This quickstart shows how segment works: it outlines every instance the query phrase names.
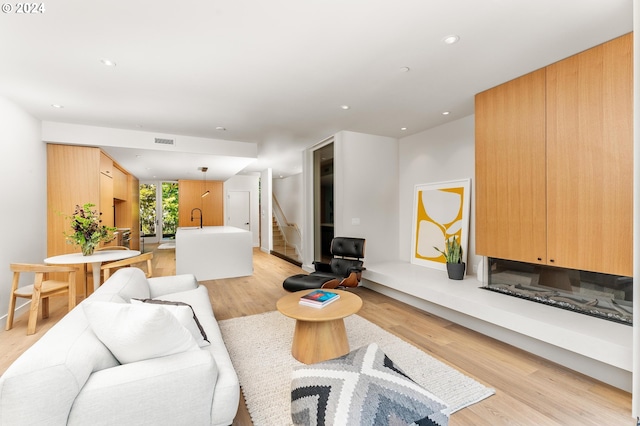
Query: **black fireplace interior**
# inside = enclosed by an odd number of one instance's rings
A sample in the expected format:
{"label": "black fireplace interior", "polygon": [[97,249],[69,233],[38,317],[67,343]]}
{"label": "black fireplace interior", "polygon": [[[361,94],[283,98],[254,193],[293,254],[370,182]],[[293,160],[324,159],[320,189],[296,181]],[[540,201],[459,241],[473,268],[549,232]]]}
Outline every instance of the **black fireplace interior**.
{"label": "black fireplace interior", "polygon": [[632,325],[633,308],[632,304],[633,296],[633,281],[631,277],[620,276],[584,271],[545,266],[493,258],[489,258],[488,277],[488,285],[483,287],[485,289],[557,307],[600,318],[625,324]]}

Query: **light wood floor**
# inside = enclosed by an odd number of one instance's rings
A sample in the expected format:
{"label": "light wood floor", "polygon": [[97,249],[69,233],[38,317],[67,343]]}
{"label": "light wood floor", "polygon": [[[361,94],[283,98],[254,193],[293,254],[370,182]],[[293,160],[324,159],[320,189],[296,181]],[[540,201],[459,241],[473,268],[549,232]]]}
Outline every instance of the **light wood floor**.
{"label": "light wood floor", "polygon": [[[364,288],[353,289],[364,301],[360,315],[482,383],[497,390],[496,395],[451,415],[450,425],[592,425],[603,426],[636,425],[631,416],[631,395],[627,393],[440,318]],[[254,274],[249,277],[206,281],[202,283],[208,288],[213,307],[218,320],[274,311],[277,300],[286,294],[281,285],[285,277],[302,272],[300,268],[278,258],[255,250],[254,255]],[[51,318],[38,321],[37,334],[26,337],[26,314],[16,318],[13,330],[0,332],[0,373],[4,372],[13,360],[32,344],[66,312],[66,301],[62,297],[51,300]],[[175,252],[171,250],[154,250],[154,276],[171,275],[175,273]],[[242,400],[234,425],[241,426],[252,424]]]}

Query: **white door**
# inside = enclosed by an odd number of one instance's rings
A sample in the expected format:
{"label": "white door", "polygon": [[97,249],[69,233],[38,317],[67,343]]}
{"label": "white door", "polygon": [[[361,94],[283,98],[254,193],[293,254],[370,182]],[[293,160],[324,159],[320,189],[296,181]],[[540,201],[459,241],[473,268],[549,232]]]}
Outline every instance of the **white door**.
{"label": "white door", "polygon": [[229,191],[227,197],[228,197],[227,208],[228,217],[227,220],[227,225],[247,230],[250,230],[250,191]]}

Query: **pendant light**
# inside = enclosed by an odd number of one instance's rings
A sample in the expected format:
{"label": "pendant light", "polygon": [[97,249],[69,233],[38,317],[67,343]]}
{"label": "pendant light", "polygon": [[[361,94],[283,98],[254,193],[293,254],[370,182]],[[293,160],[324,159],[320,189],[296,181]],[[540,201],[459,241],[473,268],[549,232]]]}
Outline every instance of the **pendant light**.
{"label": "pendant light", "polygon": [[202,193],[201,197],[203,198],[209,195],[210,191],[206,189],[206,173],[208,169],[208,167],[201,167],[201,171],[203,172],[203,180],[205,192]]}

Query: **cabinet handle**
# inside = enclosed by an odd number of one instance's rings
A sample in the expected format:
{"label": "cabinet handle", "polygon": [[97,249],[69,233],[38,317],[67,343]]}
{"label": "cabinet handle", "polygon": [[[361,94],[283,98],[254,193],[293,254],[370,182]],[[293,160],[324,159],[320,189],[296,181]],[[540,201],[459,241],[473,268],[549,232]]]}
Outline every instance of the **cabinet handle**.
{"label": "cabinet handle", "polygon": [[554,259],[550,259],[550,262],[553,263],[554,261]]}
{"label": "cabinet handle", "polygon": [[538,261],[542,261],[542,258],[538,257],[537,259]]}

